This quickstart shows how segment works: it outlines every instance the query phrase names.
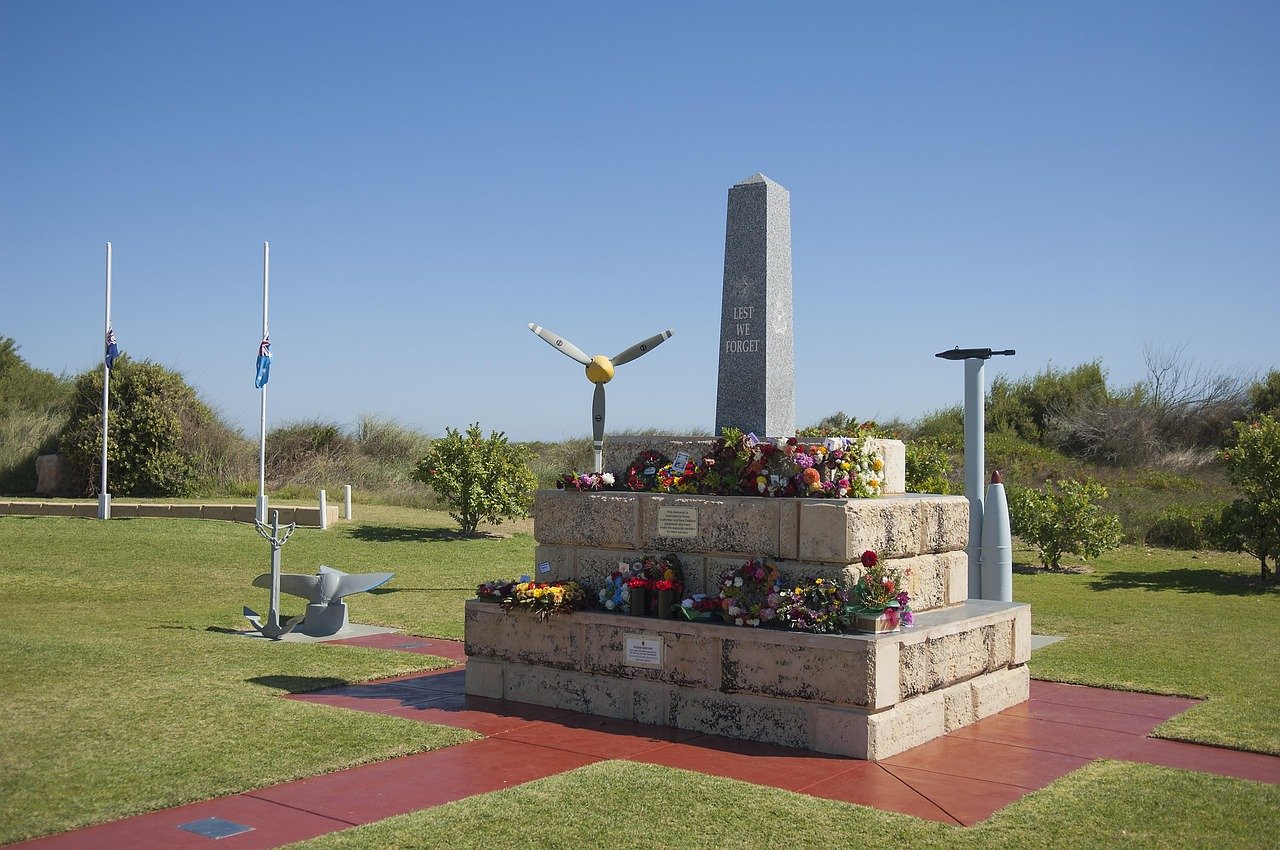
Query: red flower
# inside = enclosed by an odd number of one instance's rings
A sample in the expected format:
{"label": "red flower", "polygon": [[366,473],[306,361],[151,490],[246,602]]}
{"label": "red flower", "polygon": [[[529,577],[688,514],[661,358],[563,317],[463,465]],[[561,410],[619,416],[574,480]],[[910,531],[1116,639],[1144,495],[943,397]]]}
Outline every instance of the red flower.
{"label": "red flower", "polygon": [[863,566],[867,568],[874,568],[878,562],[878,557],[877,553],[871,550],[866,550],[862,555],[860,560]]}
{"label": "red flower", "polygon": [[647,579],[636,577],[628,580],[627,585],[629,588],[638,589],[646,589],[650,587],[650,583]]}

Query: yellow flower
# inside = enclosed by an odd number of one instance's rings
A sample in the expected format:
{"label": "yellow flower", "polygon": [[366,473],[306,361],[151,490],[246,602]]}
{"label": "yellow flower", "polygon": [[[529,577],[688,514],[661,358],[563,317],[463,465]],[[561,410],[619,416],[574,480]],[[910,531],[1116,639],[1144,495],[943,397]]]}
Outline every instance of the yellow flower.
{"label": "yellow flower", "polygon": [[880,457],[876,457],[873,462],[873,468],[878,472],[884,469],[884,465],[883,461]]}

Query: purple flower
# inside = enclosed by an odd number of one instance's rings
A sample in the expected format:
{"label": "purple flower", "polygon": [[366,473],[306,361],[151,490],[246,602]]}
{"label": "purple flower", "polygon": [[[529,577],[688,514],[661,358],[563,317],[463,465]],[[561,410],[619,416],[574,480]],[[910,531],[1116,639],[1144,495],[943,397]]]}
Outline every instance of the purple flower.
{"label": "purple flower", "polygon": [[807,469],[813,466],[813,462],[812,458],[805,454],[797,453],[794,459],[795,464],[802,469]]}
{"label": "purple flower", "polygon": [[909,609],[903,609],[901,616],[901,621],[903,626],[910,626],[914,625],[914,613]]}
{"label": "purple flower", "polygon": [[904,607],[909,603],[909,595],[907,591],[902,591],[897,594],[897,600],[900,605]]}

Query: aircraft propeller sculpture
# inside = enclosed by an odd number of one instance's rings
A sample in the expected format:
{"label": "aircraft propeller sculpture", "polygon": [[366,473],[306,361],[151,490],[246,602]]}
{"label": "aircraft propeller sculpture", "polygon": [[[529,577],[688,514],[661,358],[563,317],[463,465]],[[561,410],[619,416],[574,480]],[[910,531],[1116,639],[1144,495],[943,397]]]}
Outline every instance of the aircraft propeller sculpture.
{"label": "aircraft propeller sculpture", "polygon": [[605,414],[605,394],[604,385],[613,378],[615,368],[638,358],[673,335],[673,331],[669,329],[632,346],[611,358],[600,355],[589,357],[581,350],[564,338],[541,326],[529,322],[530,330],[570,358],[585,366],[587,379],[595,384],[592,414],[593,427],[594,471],[600,474],[603,470],[603,449]]}

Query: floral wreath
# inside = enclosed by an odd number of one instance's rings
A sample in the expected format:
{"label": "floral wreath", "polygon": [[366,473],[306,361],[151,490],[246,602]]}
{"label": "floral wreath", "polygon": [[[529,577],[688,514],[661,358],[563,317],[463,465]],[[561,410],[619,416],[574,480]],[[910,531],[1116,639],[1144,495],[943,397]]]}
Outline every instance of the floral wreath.
{"label": "floral wreath", "polygon": [[655,450],[645,450],[629,466],[626,473],[625,487],[633,491],[652,491],[657,487],[658,477],[658,471],[671,463],[670,459]]}
{"label": "floral wreath", "polygon": [[751,559],[740,567],[721,576],[719,580],[720,617],[727,623],[742,626],[757,626],[776,619],[781,598],[778,592],[780,584],[779,574],[775,565],[762,559]]}

